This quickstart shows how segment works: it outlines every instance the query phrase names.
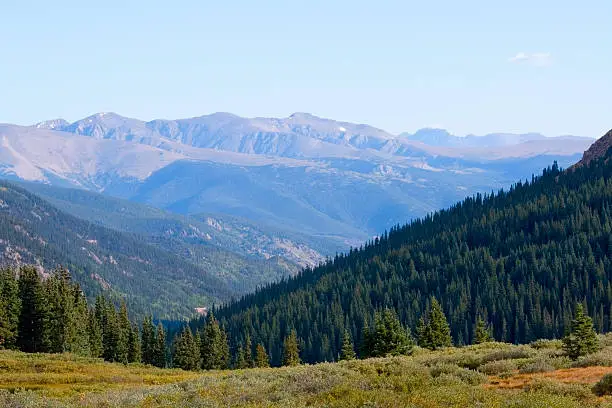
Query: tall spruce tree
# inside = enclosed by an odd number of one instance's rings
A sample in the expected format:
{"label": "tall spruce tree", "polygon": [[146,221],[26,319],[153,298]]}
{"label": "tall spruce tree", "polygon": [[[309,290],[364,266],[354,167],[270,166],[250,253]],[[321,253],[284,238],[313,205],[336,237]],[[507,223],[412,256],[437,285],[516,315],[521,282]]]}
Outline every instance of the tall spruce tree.
{"label": "tall spruce tree", "polygon": [[154,364],[155,349],[157,342],[155,327],[152,321],[152,316],[145,316],[142,325],[141,339],[142,359],[142,363],[152,365]]}
{"label": "tall spruce tree", "polygon": [[47,303],[42,282],[37,270],[33,267],[22,267],[20,271],[19,282],[19,294],[21,301],[21,307],[19,321],[17,342],[19,349],[25,352],[47,352],[49,349],[49,334],[48,325],[49,319]]}
{"label": "tall spruce tree", "polygon": [[125,301],[122,300],[117,317],[117,327],[118,331],[117,336],[116,361],[126,364],[129,362],[129,343],[132,327],[129,318]]}
{"label": "tall spruce tree", "polygon": [[597,335],[594,329],[592,320],[584,311],[583,304],[579,303],[576,305],[575,316],[571,322],[568,333],[566,335],[562,340],[563,344],[563,349],[572,360],[575,360],[580,357],[597,351],[599,346],[598,342]]}
{"label": "tall spruce tree", "polygon": [[74,337],[69,343],[67,349],[70,352],[84,356],[92,356],[90,337],[89,314],[89,310],[86,297],[79,285],[75,283],[72,287],[74,305],[73,310],[73,319],[71,323],[73,326],[71,332],[74,333]]}
{"label": "tall spruce tree", "polygon": [[96,317],[94,309],[90,309],[88,316],[88,338],[89,342],[90,354],[93,357],[98,358],[103,356],[103,347],[102,330],[100,326],[100,323]]}
{"label": "tall spruce tree", "polygon": [[128,362],[133,363],[140,363],[142,359],[142,353],[139,330],[137,325],[132,325],[130,332],[129,330],[128,347]]}
{"label": "tall spruce tree", "polygon": [[490,328],[481,317],[478,317],[473,336],[474,340],[474,344],[481,344],[487,342],[493,341],[493,339]]}
{"label": "tall spruce tree", "polygon": [[253,347],[250,335],[247,332],[246,338],[245,336],[244,354],[245,361],[247,366],[251,368],[255,366],[254,360],[253,358],[252,347]]}
{"label": "tall spruce tree", "polygon": [[343,361],[344,360],[355,360],[356,356],[354,349],[353,343],[352,343],[349,331],[346,328],[343,335],[342,343],[341,352],[340,350],[339,360]]}
{"label": "tall spruce tree", "polygon": [[270,367],[270,360],[268,355],[264,347],[260,342],[256,347],[255,362],[255,366],[259,368],[263,368]]}
{"label": "tall spruce tree", "polygon": [[58,269],[49,276],[44,283],[45,293],[47,301],[48,313],[48,326],[49,346],[48,351],[52,353],[61,353],[69,350],[69,345],[73,340],[75,336],[75,327],[74,302],[69,273],[64,269]]}
{"label": "tall spruce tree", "polygon": [[229,348],[226,334],[221,328],[213,313],[211,311],[207,317],[207,322],[201,334],[200,344],[201,352],[202,368],[207,370],[214,369],[223,369],[228,368],[229,362]]}
{"label": "tall spruce tree", "polygon": [[196,370],[200,368],[200,352],[189,326],[185,326],[182,332],[175,337],[173,344],[173,366],[185,370]]}
{"label": "tall spruce tree", "polygon": [[402,326],[396,314],[393,310],[387,308],[380,312],[375,313],[374,328],[365,333],[364,342],[367,346],[363,348],[366,357],[380,357],[392,355],[405,355],[411,352],[413,343],[411,336],[408,330]]}
{"label": "tall spruce tree", "polygon": [[248,366],[245,358],[245,354],[244,347],[240,344],[239,344],[236,350],[235,357],[235,359],[233,367],[237,369],[241,369],[248,368]]}
{"label": "tall spruce tree", "polygon": [[283,355],[283,362],[282,362],[284,366],[296,366],[300,364],[299,347],[297,335],[295,329],[292,329],[289,334],[284,340]]}
{"label": "tall spruce tree", "polygon": [[19,285],[14,271],[10,269],[0,269],[0,348],[13,349],[17,347],[17,338],[21,305],[21,300],[19,296]]}
{"label": "tall spruce tree", "polygon": [[156,332],[156,340],[154,350],[153,361],[153,365],[160,368],[165,368],[167,364],[166,347],[166,334],[165,330],[161,322],[158,325]]}
{"label": "tall spruce tree", "polygon": [[452,346],[452,339],[449,325],[445,315],[437,299],[433,298],[432,297],[429,309],[424,320],[424,328],[420,323],[418,329],[419,335],[418,342],[419,346],[433,350],[439,349],[440,348]]}

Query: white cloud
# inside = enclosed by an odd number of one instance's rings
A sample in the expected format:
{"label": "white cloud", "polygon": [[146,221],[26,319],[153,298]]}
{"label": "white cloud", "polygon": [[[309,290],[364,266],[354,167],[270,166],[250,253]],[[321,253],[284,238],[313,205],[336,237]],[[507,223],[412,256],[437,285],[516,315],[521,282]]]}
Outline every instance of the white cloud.
{"label": "white cloud", "polygon": [[512,63],[517,63],[528,64],[536,66],[549,66],[552,62],[552,58],[550,53],[530,53],[520,52],[507,60]]}

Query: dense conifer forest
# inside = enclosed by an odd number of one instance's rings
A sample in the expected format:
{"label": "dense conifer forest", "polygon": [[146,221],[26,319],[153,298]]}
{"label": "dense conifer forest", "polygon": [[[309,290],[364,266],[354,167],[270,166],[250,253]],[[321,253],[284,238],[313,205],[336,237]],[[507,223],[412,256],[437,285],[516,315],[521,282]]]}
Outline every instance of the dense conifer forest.
{"label": "dense conifer forest", "polygon": [[556,164],[544,170],[541,176],[517,183],[506,191],[470,197],[450,208],[392,229],[363,247],[335,257],[317,268],[304,270],[299,275],[265,287],[214,312],[227,333],[234,349],[245,342],[247,337],[267,350],[274,365],[283,362],[283,341],[294,329],[299,343],[300,357],[304,362],[335,361],[342,355],[348,338],[357,345],[366,342],[377,313],[386,309],[395,311],[402,326],[414,333],[426,329],[426,320],[442,312],[448,320],[450,335],[428,340],[459,345],[481,341],[490,335],[498,341],[525,343],[540,338],[561,338],[570,324],[576,303],[583,303],[585,312],[592,316],[597,332],[610,331],[612,327],[612,163],[602,158],[564,172]]}

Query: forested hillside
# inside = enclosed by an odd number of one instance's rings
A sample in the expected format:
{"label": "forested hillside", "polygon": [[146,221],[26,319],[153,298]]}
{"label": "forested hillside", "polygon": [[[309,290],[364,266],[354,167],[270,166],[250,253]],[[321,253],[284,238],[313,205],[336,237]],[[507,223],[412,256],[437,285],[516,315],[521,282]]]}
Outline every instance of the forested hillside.
{"label": "forested hillside", "polygon": [[98,293],[104,293],[114,299],[126,298],[129,307],[135,314],[154,313],[157,318],[178,318],[192,315],[194,307],[207,305],[229,299],[233,292],[216,274],[220,267],[216,270],[202,268],[186,261],[180,257],[148,242],[141,236],[120,232],[99,226],[63,213],[45,201],[21,188],[0,180],[0,264],[14,265],[25,264],[37,265],[42,272],[61,265],[69,270],[91,300]]}
{"label": "forested hillside", "polygon": [[273,363],[279,364],[283,337],[294,328],[301,342],[302,358],[308,362],[336,359],[341,349],[343,333],[346,328],[357,344],[361,343],[364,325],[371,325],[375,311],[387,307],[396,310],[402,323],[415,331],[419,319],[430,306],[432,296],[439,300],[449,321],[453,342],[457,344],[471,343],[475,324],[479,317],[492,326],[495,340],[520,343],[540,338],[560,338],[572,316],[574,303],[583,301],[599,332],[612,330],[612,163],[600,158],[567,172],[561,171],[556,164],[544,170],[541,176],[517,183],[506,191],[470,197],[450,208],[392,229],[364,247],[339,256],[324,265],[263,289],[217,311],[216,315],[227,329],[234,344],[242,343],[247,335],[270,350]]}

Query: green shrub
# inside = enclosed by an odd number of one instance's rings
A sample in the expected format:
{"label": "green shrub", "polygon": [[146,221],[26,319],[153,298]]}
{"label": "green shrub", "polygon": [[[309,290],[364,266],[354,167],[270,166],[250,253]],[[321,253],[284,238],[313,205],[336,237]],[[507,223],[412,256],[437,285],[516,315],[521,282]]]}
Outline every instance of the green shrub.
{"label": "green shrub", "polygon": [[562,348],[562,341],[558,339],[540,339],[530,343],[529,345],[536,350],[549,349],[561,350]]}
{"label": "green shrub", "polygon": [[439,364],[434,366],[430,367],[430,374],[435,379],[443,377],[443,382],[448,383],[452,383],[451,377],[457,379],[465,384],[474,385],[482,384],[488,382],[488,378],[480,372],[450,364]]}
{"label": "green shrub", "polygon": [[578,367],[601,366],[612,366],[612,349],[608,348],[598,352],[581,357],[572,363],[572,367]]}
{"label": "green shrub", "polygon": [[500,350],[487,354],[482,358],[482,362],[484,363],[492,361],[508,360],[512,360],[528,358],[534,357],[536,355],[536,351],[526,346],[519,346],[504,350]]}
{"label": "green shrub", "polygon": [[478,371],[488,375],[498,375],[502,373],[509,373],[517,369],[517,365],[515,361],[511,360],[500,360],[498,361],[491,361],[484,364],[478,367]]}
{"label": "green shrub", "polygon": [[554,371],[556,368],[546,361],[542,359],[537,359],[521,368],[519,372],[522,374],[540,373]]}
{"label": "green shrub", "polygon": [[569,384],[555,381],[548,379],[537,379],[527,386],[527,391],[534,392],[539,392],[547,394],[570,397],[578,400],[587,399],[592,395],[588,385],[584,384]]}
{"label": "green shrub", "polygon": [[612,374],[606,374],[600,381],[593,386],[592,391],[595,394],[599,396],[612,395]]}

